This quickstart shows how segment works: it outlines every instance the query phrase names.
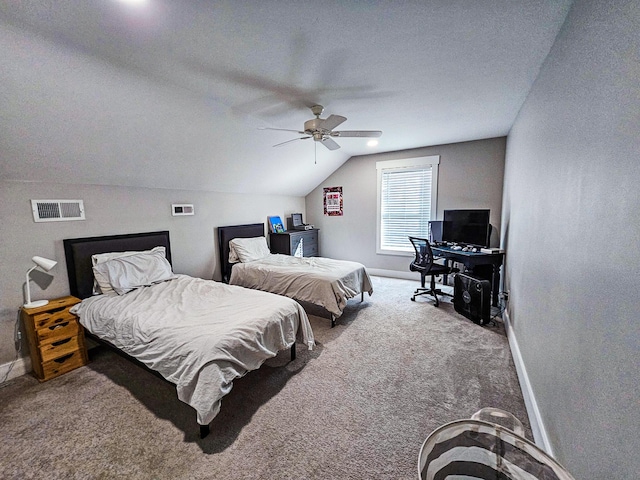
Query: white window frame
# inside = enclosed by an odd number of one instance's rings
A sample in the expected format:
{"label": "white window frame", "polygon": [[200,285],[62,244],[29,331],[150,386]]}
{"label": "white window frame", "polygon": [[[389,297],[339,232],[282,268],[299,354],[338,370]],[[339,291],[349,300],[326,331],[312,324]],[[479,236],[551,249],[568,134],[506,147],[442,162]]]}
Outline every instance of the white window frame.
{"label": "white window frame", "polygon": [[430,167],[432,172],[431,199],[431,203],[430,220],[436,220],[437,204],[438,168],[440,160],[440,155],[428,156],[376,162],[377,176],[377,215],[376,238],[376,250],[377,254],[408,256],[413,256],[413,250],[382,249],[381,244],[382,198],[382,178],[384,170],[391,170],[412,169]]}

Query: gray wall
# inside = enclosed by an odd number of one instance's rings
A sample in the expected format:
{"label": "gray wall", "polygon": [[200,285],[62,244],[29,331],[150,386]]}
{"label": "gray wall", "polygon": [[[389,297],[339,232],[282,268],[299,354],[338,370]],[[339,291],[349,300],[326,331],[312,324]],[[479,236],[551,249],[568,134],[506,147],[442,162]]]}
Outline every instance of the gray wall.
{"label": "gray wall", "polygon": [[[492,211],[490,220],[493,226],[492,243],[497,246],[499,242],[502,202],[502,187],[506,138],[500,137],[491,139],[421,148],[417,149],[351,158],[306,197],[307,212],[306,223],[310,223],[321,229],[319,233],[319,247],[322,256],[359,261],[369,268],[394,271],[400,276],[408,273],[409,258],[405,256],[376,254],[377,177],[376,161],[417,157],[431,155],[440,155],[437,207],[437,218],[441,220],[443,210],[461,208],[488,208]],[[323,187],[343,187],[344,216],[323,216]]]}
{"label": "gray wall", "polygon": [[[69,290],[62,239],[70,238],[164,230],[169,230],[172,249],[172,259],[175,272],[210,279],[220,279],[216,227],[236,224],[266,222],[268,215],[284,215],[305,210],[305,202],[303,197],[244,195],[178,190],[0,181],[0,216],[2,223],[0,230],[0,244],[2,248],[2,273],[0,277],[0,367],[15,359],[13,333],[19,307],[24,303],[23,290],[26,272],[32,265],[31,256],[38,255],[57,260],[58,264],[48,273],[54,278],[44,291],[32,280],[31,285],[32,299],[53,298],[69,294]],[[83,199],[87,220],[81,221],[34,223],[31,211],[30,199]],[[195,216],[172,217],[171,203],[194,203]],[[0,368],[0,379],[5,370]],[[24,350],[28,356],[26,344]]]}
{"label": "gray wall", "polygon": [[503,208],[503,241],[507,250],[506,287],[510,292],[509,317],[550,444],[558,459],[579,479],[637,478],[640,469],[638,432],[640,428],[640,347],[638,276],[640,269],[640,35],[640,7],[637,1],[604,2],[576,1],[508,137]]}

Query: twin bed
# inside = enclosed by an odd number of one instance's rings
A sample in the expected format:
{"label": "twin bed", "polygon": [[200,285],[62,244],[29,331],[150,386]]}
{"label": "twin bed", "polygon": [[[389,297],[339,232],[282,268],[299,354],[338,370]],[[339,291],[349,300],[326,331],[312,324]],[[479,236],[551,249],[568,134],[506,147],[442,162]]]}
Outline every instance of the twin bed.
{"label": "twin bed", "polygon": [[[288,347],[294,360],[296,341],[312,349],[316,342],[306,313],[298,301],[319,305],[331,314],[332,326],[343,311],[348,299],[365,292],[372,293],[370,278],[361,264],[320,258],[302,259],[269,253],[264,236],[264,223],[218,228],[223,279],[231,284],[175,274],[171,266],[169,231],[63,240],[71,294],[83,300],[72,309],[90,337],[111,347],[175,385],[179,399],[195,409],[202,438],[209,433],[209,424],[220,410],[221,400],[231,390],[233,380],[256,368]],[[245,260],[237,263],[229,262],[229,251]],[[233,239],[244,239],[250,245],[236,244]]]}
{"label": "twin bed", "polygon": [[319,306],[330,314],[332,328],[336,319],[341,316],[348,300],[360,294],[363,301],[365,292],[372,294],[373,290],[371,280],[363,264],[355,262],[318,257],[298,257],[269,253],[264,234],[264,223],[219,227],[218,232],[220,259],[223,281],[248,288],[262,290]]}
{"label": "twin bed", "polygon": [[[209,424],[219,411],[222,397],[231,390],[233,380],[259,367],[267,359],[273,357],[281,350],[290,348],[294,359],[296,340],[311,349],[314,344],[313,334],[306,313],[298,303],[285,297],[173,273],[169,263],[171,259],[168,231],[150,233],[64,240],[65,251],[71,294],[84,300],[74,309],[81,323],[94,338],[117,349],[176,385],[178,398],[196,409],[201,438],[209,434]],[[107,276],[115,292],[95,295],[94,267]],[[109,253],[107,261],[94,265],[101,254]]]}

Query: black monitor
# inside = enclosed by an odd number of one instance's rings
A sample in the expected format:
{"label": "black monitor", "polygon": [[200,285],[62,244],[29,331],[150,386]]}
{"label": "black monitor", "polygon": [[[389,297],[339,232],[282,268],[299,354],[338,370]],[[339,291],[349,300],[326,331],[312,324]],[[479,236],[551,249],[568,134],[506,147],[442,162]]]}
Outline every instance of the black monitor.
{"label": "black monitor", "polygon": [[489,222],[490,210],[486,209],[468,209],[464,210],[444,210],[442,237],[443,242],[459,243],[483,247],[488,247],[490,239],[490,226]]}

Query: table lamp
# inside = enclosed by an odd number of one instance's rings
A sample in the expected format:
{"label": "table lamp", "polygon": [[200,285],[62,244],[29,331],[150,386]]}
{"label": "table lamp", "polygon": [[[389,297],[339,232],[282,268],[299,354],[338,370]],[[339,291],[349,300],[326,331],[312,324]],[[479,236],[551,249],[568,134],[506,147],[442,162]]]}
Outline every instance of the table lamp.
{"label": "table lamp", "polygon": [[26,308],[34,308],[44,306],[50,302],[47,300],[40,300],[32,302],[31,299],[29,281],[30,283],[30,273],[39,266],[42,269],[47,272],[51,270],[57,263],[55,260],[51,260],[43,257],[37,256],[33,256],[32,260],[36,265],[28,270],[26,274],[26,290],[27,296],[26,298],[27,302],[23,306]]}

